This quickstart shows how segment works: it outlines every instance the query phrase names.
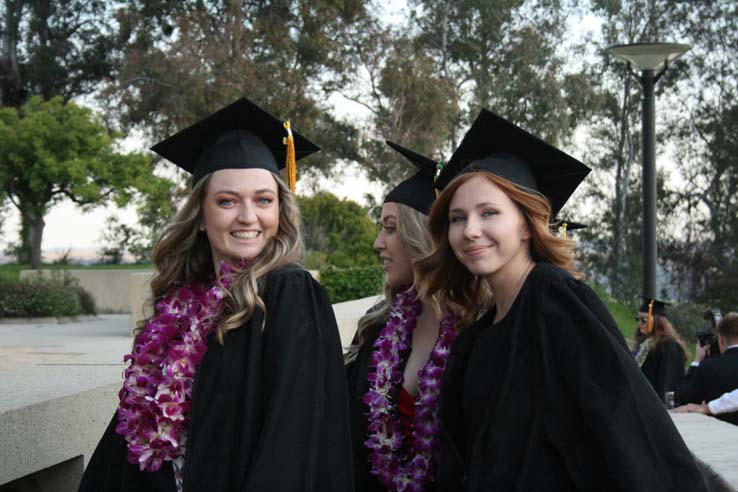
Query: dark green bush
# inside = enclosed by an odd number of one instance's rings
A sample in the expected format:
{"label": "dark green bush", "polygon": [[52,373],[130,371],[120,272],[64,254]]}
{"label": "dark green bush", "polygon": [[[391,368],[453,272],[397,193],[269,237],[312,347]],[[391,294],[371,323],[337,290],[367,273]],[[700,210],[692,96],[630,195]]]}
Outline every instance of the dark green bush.
{"label": "dark green bush", "polygon": [[81,313],[85,315],[95,315],[97,314],[95,301],[91,293],[87,291],[80,286],[76,285],[75,288],[77,294],[80,302]]}
{"label": "dark green bush", "polygon": [[696,340],[696,333],[703,328],[704,322],[702,316],[704,312],[709,306],[695,303],[683,302],[685,303],[679,303],[667,309],[668,316],[671,323],[675,329],[681,336],[689,347],[694,347]]}
{"label": "dark green bush", "polygon": [[53,317],[76,316],[82,314],[95,314],[95,304],[92,296],[78,285],[76,280],[69,276],[53,272],[51,276],[36,275],[30,278],[20,280],[0,279],[0,317]]}
{"label": "dark green bush", "polygon": [[345,268],[372,266],[380,264],[378,254],[373,248],[373,244],[379,231],[379,226],[369,215],[369,211],[354,201],[339,198],[327,192],[321,192],[309,197],[304,196],[298,197],[303,221],[303,235],[307,254],[303,265],[311,269],[323,269],[330,265]]}
{"label": "dark green bush", "polygon": [[332,303],[336,303],[366,297],[380,293],[383,279],[383,271],[381,266],[369,266],[365,267],[344,268],[328,267],[320,270],[320,282],[326,290]]}

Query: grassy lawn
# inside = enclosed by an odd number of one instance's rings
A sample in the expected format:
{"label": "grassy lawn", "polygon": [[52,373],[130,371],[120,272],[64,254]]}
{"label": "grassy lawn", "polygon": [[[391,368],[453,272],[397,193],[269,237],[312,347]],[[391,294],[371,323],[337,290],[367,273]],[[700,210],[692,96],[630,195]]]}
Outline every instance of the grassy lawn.
{"label": "grassy lawn", "polygon": [[627,339],[632,339],[636,326],[634,318],[635,314],[633,308],[619,302],[614,299],[601,288],[597,286],[592,287],[600,298],[605,304],[618,325],[619,328],[623,335]]}
{"label": "grassy lawn", "polygon": [[[71,264],[67,265],[61,264],[42,264],[41,269],[68,270],[105,270],[109,269],[142,270],[152,269],[152,264],[138,264],[108,265],[81,265]],[[18,280],[21,269],[22,270],[31,268],[26,264],[0,264],[0,278]]]}

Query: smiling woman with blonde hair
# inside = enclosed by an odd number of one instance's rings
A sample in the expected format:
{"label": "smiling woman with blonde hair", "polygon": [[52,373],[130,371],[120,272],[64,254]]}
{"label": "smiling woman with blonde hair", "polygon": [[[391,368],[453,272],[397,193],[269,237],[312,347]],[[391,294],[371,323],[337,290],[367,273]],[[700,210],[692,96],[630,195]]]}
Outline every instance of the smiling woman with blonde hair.
{"label": "smiling woman with blonde hair", "polygon": [[[332,308],[323,288],[297,263],[301,258],[300,216],[294,191],[295,160],[319,150],[312,143],[251,102],[243,98],[153,147],[154,151],[193,174],[193,191],[158,241],[152,256],[157,272],[151,284],[153,314],[137,329],[132,352],[124,358],[127,363],[118,409],[88,464],[79,491],[226,492],[238,490],[319,491],[345,492],[353,489],[347,390],[343,372],[340,341]],[[278,175],[285,162],[287,183]]]}

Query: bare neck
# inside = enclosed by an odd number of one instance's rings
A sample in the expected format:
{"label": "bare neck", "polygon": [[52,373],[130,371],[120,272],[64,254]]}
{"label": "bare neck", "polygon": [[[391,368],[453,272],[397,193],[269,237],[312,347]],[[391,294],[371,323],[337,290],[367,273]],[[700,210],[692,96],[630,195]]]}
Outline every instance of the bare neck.
{"label": "bare neck", "polygon": [[498,322],[506,316],[518,295],[527,277],[536,264],[529,255],[515,264],[505,265],[510,268],[505,268],[486,278],[493,295],[496,311],[494,323]]}
{"label": "bare neck", "polygon": [[422,310],[418,318],[419,324],[435,326],[436,332],[438,327],[438,315],[436,311],[434,303],[429,299],[425,297],[420,297],[421,307],[422,305]]}

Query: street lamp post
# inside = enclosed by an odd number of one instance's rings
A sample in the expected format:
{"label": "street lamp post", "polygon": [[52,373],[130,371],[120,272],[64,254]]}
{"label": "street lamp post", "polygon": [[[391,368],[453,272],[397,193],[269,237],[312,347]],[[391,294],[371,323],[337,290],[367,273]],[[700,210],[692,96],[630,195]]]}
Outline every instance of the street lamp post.
{"label": "street lamp post", "polygon": [[639,80],[643,89],[642,108],[642,181],[644,205],[643,210],[643,284],[642,295],[651,299],[657,298],[656,275],[657,254],[656,231],[656,197],[657,193],[655,157],[655,112],[654,91],[655,85],[667,69],[669,64],[691,48],[689,45],[672,43],[636,43],[624,45],[615,45],[608,47],[607,51],[616,57],[627,62],[629,67],[633,67],[640,72]]}

